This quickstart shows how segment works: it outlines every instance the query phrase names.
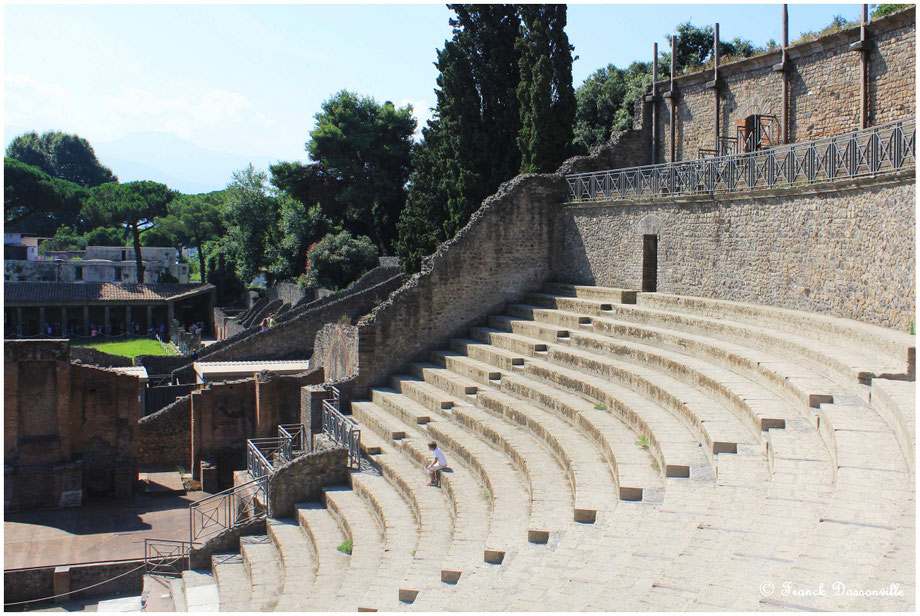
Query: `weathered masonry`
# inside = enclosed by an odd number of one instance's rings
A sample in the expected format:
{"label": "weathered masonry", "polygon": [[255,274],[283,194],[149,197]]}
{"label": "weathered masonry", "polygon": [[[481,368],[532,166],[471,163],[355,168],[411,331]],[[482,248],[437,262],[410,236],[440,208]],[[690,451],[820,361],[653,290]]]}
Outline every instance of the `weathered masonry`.
{"label": "weathered masonry", "polygon": [[130,498],[137,477],[136,428],[140,413],[140,401],[143,388],[139,378],[118,371],[70,363],[68,341],[21,341],[5,340],[4,348],[4,509],[25,509],[80,505],[85,495]]}
{"label": "weathered masonry", "polygon": [[649,127],[655,116],[653,162],[672,162],[776,146],[781,144],[813,140],[884,123],[914,115],[916,80],[915,8],[910,9],[812,41],[655,84],[642,102],[637,127]]}

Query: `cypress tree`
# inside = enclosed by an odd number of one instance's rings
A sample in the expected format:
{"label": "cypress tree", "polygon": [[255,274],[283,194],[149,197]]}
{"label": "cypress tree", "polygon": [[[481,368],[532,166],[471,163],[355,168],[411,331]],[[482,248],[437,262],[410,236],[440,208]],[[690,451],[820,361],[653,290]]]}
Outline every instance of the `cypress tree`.
{"label": "cypress tree", "polygon": [[572,48],[564,31],[566,23],[566,4],[553,5],[524,5],[520,7],[522,25],[517,44],[520,54],[520,82],[517,89],[521,121],[518,143],[521,155],[520,171],[525,172],[552,172],[570,155],[577,103],[572,82]]}
{"label": "cypress tree", "polygon": [[456,15],[450,22],[453,27],[453,36],[438,53],[437,103],[434,116],[423,131],[423,141],[414,149],[407,204],[398,223],[399,238],[395,247],[407,272],[417,271],[422,258],[464,226],[485,197],[493,193],[500,183],[514,177],[518,171],[520,158],[516,140],[520,122],[516,88],[519,78],[519,53],[515,44],[520,22],[514,5],[449,5]]}

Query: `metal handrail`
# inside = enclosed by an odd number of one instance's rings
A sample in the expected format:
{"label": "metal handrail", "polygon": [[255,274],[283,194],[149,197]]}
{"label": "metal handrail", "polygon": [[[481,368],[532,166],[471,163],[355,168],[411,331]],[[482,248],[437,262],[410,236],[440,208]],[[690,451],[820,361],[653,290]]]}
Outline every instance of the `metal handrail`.
{"label": "metal handrail", "polygon": [[360,468],[360,431],[354,421],[344,415],[328,400],[324,400],[322,407],[322,418],[323,432],[335,442],[347,446],[349,459],[349,466],[353,468]]}
{"label": "metal handrail", "polygon": [[194,545],[225,530],[246,524],[265,517],[270,509],[266,475],[204,498],[192,503],[189,508],[190,524],[190,543]]}
{"label": "metal handrail", "polygon": [[286,438],[291,441],[291,447],[292,451],[302,451],[306,449],[305,444],[306,428],[301,422],[297,424],[280,424],[278,427],[279,438]]}
{"label": "metal handrail", "polygon": [[272,437],[252,439],[247,439],[247,470],[253,478],[260,478],[274,472],[276,461],[284,464],[292,459],[292,441],[290,437],[280,436],[282,437]]}
{"label": "metal handrail", "polygon": [[567,201],[572,203],[670,196],[725,193],[786,186],[807,185],[844,178],[862,177],[915,166],[915,144],[916,122],[914,117],[905,119],[833,137],[750,152],[672,163],[567,175]]}
{"label": "metal handrail", "polygon": [[180,540],[157,539],[145,538],[144,543],[144,562],[145,574],[151,574],[171,576],[180,576],[182,571],[189,569],[189,559],[192,543]]}

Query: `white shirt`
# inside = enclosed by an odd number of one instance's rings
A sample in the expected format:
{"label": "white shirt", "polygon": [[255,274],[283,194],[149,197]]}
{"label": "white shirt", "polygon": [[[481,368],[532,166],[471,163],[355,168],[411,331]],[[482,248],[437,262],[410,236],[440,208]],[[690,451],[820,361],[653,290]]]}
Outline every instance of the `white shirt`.
{"label": "white shirt", "polygon": [[442,466],[447,466],[447,463],[445,455],[442,450],[438,446],[432,452],[436,460],[437,465]]}

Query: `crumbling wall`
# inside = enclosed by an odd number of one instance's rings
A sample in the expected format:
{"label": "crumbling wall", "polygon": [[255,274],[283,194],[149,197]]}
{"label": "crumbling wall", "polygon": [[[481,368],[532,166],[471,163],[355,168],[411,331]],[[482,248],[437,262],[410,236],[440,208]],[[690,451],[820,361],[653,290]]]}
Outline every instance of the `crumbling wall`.
{"label": "crumbling wall", "polygon": [[64,340],[25,340],[4,342],[4,417],[5,507],[12,509],[81,505],[84,494],[130,497],[137,474],[136,427],[140,415],[141,383],[137,377],[118,373],[112,370],[71,363],[68,342]]}

